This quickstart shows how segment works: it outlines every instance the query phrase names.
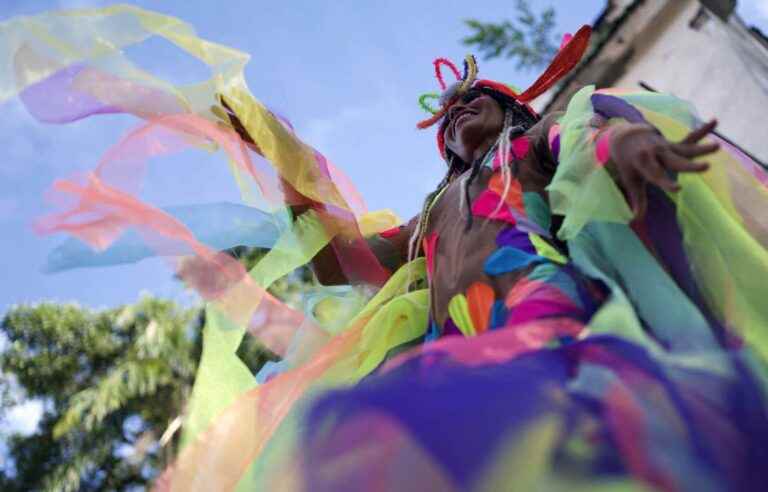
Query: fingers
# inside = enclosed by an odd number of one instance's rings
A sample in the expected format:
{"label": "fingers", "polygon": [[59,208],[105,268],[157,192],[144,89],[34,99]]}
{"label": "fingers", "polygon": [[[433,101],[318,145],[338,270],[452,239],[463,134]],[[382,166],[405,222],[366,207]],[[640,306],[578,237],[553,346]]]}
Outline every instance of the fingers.
{"label": "fingers", "polygon": [[659,160],[656,154],[648,151],[639,153],[639,161],[635,167],[638,172],[649,182],[669,192],[675,192],[680,189],[679,185],[669,176],[663,164]]}
{"label": "fingers", "polygon": [[693,158],[713,153],[720,149],[720,145],[714,141],[713,143],[701,144],[684,143],[672,144],[670,146],[671,150],[682,157]]}
{"label": "fingers", "polygon": [[709,164],[704,162],[693,162],[683,157],[672,150],[667,149],[658,155],[662,161],[667,170],[678,172],[702,172],[709,169]]}
{"label": "fingers", "polygon": [[716,119],[713,119],[708,122],[697,129],[688,134],[684,140],[680,143],[685,144],[692,144],[696,143],[713,131],[716,127],[718,123]]}

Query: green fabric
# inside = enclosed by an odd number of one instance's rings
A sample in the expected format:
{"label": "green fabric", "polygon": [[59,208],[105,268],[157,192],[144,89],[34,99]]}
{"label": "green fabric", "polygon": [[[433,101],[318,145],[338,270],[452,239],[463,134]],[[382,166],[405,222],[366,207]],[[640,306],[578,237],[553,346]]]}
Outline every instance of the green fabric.
{"label": "green fabric", "polygon": [[[617,333],[647,345],[651,342],[637,324],[638,317],[645,321],[653,337],[674,351],[716,349],[718,345],[698,307],[689,300],[627,225],[633,217],[618,187],[595,158],[590,134],[594,113],[590,100],[595,88],[586,86],[573,97],[561,122],[560,163],[549,189],[552,211],[565,217],[558,236],[567,241],[572,258],[584,272],[602,279],[611,289],[611,299],[598,312],[590,324],[593,332]],[[764,358],[768,357],[768,291],[764,279],[768,277],[768,233],[759,216],[768,204],[768,192],[734,157],[723,151],[705,157],[712,165],[707,173],[679,175],[681,191],[667,195],[675,204],[684,247],[692,274],[708,308],[724,326],[743,338]],[[632,104],[670,141],[679,141],[689,133],[695,118],[688,104],[668,95],[639,92],[605,91]]]}
{"label": "green fabric", "polygon": [[523,192],[523,203],[526,216],[532,221],[539,225],[544,231],[549,231],[551,226],[551,209],[539,192]]}
{"label": "green fabric", "polygon": [[[237,397],[256,386],[254,376],[236,354],[245,333],[245,326],[232,321],[213,304],[209,304],[206,309],[206,321],[203,331],[203,349],[182,433],[181,448],[185,447],[204,431],[217,415],[235,401]],[[329,240],[314,212],[308,212],[297,219],[292,229],[285,232],[272,250],[251,269],[250,275],[262,288],[267,289],[273,282],[309,261]]]}
{"label": "green fabric", "polygon": [[[634,312],[636,316],[625,315],[623,322],[619,323],[614,319],[614,327],[631,327],[637,324],[637,315],[644,320],[653,337],[674,351],[717,349],[718,345],[706,320],[695,306],[661,267],[629,227],[621,224],[595,222],[584,227],[578,236],[568,243],[574,263],[583,271],[604,281],[610,288],[614,302],[621,299],[624,309]],[[638,328],[631,330],[631,339],[647,338],[646,332]],[[597,316],[609,306],[604,306],[597,312]],[[598,321],[593,320],[590,326]]]}
{"label": "green fabric", "polygon": [[238,396],[256,386],[256,382],[250,370],[235,354],[244,336],[244,328],[233,324],[221,311],[210,305],[206,309],[206,322],[203,331],[203,349],[190,401],[187,417],[184,422],[181,444],[182,448],[194,440],[196,436],[207,428],[215,416],[235,401]]}
{"label": "green fabric", "polygon": [[633,216],[619,189],[607,171],[601,166],[596,165],[594,155],[594,146],[588,137],[593,114],[590,98],[594,90],[594,86],[587,86],[574,95],[569,104],[566,112],[560,120],[560,143],[559,164],[552,181],[547,188],[552,213],[564,216],[564,221],[557,235],[564,241],[575,237],[584,225],[592,220],[621,223],[628,223]]}
{"label": "green fabric", "polygon": [[466,296],[462,294],[457,294],[449,301],[448,308],[448,312],[450,317],[462,333],[466,336],[474,336],[476,333],[475,327],[469,311],[468,302]]}
{"label": "green fabric", "polygon": [[531,233],[529,237],[538,255],[551,260],[556,263],[563,264],[567,263],[568,259],[564,256],[551,245],[540,237],[539,235]]}

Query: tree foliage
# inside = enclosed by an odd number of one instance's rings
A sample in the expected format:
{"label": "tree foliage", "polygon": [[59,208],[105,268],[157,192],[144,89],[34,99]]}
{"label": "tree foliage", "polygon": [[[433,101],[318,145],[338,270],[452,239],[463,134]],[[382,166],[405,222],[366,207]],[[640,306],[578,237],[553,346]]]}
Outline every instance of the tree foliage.
{"label": "tree foliage", "polygon": [[181,412],[194,376],[200,341],[195,324],[197,310],[180,308],[169,301],[146,298],[134,306],[93,312],[78,306],[49,303],[12,308],[4,317],[1,327],[10,344],[0,357],[2,372],[17,383],[25,398],[43,400],[44,414],[36,432],[29,436],[14,435],[7,441],[13,465],[3,470],[2,490],[118,490],[146,483],[163,461],[157,440],[174,416]]}
{"label": "tree foliage", "polygon": [[557,37],[554,32],[555,22],[555,11],[551,7],[536,15],[526,0],[517,0],[516,7],[517,14],[514,21],[506,20],[498,23],[484,22],[474,19],[464,20],[473,33],[461,40],[466,46],[475,46],[482,54],[484,59],[503,57],[517,60],[517,69],[540,68],[546,66],[556,54],[558,48]]}
{"label": "tree foliage", "polygon": [[[35,432],[29,436],[5,432],[8,458],[0,471],[0,491],[47,490],[128,490],[144,487],[172,460],[178,435],[168,430],[177,427],[191,391],[202,348],[202,327],[205,315],[200,307],[183,308],[170,301],[146,297],[134,305],[96,311],[71,304],[45,303],[12,307],[3,318],[0,329],[8,344],[0,356],[0,417],[16,404],[26,401],[43,401],[44,413]],[[311,281],[311,271],[301,269],[274,285],[270,292],[289,302],[297,302],[301,283]],[[254,372],[275,356],[266,350],[252,337],[246,337],[237,353]],[[264,250],[237,248],[228,252],[250,266],[263,256]]]}

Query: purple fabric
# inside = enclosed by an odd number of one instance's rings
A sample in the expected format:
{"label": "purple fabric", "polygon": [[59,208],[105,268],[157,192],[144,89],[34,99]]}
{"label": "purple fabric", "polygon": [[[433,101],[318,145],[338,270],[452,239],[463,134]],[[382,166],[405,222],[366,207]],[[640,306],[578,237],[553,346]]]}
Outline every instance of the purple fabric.
{"label": "purple fabric", "polygon": [[[421,370],[422,360],[417,359],[400,367],[395,371],[371,378],[349,391],[332,392],[312,409],[306,427],[308,431],[306,449],[310,450],[307,482],[315,490],[337,490],[337,484],[325,484],[323,473],[313,474],[317,470],[312,464],[325,458],[330,450],[322,441],[330,442],[338,453],[340,446],[334,438],[335,431],[325,435],[319,429],[328,429],[328,421],[343,421],[369,411],[391,414],[457,483],[464,491],[488,462],[506,434],[502,430],[522,430],[545,411],[556,408],[554,390],[566,381],[568,361],[559,354],[542,352],[535,357],[523,357],[506,366],[473,369],[457,366],[446,359],[430,358],[428,371]],[[365,484],[348,484],[343,490],[365,490],[371,487],[355,488]],[[526,397],[512,398],[522,390]]]}
{"label": "purple fabric", "polygon": [[[579,321],[583,320],[583,313],[577,306],[563,298],[559,299],[548,299],[538,296],[523,301],[512,309],[506,321],[507,326],[512,326],[547,318],[564,318],[573,319]],[[565,298],[565,293],[561,295]]]}
{"label": "purple fabric", "polygon": [[444,323],[442,336],[455,335],[463,335],[458,327],[453,320],[449,317]]}
{"label": "purple fabric", "polygon": [[525,251],[531,254],[536,254],[535,248],[530,240],[527,232],[524,232],[514,227],[508,227],[501,230],[496,237],[496,243],[499,247],[508,246]]}
{"label": "purple fabric", "polygon": [[69,123],[96,114],[104,114],[121,113],[122,109],[112,106],[106,105],[88,94],[78,91],[72,87],[73,80],[88,66],[82,64],[76,64],[60,70],[39,82],[31,85],[18,95],[32,116],[42,122],[61,124]]}
{"label": "purple fabric", "polygon": [[556,163],[559,163],[560,143],[560,134],[558,133],[554,138],[551,143],[550,148],[551,153]]}
{"label": "purple fabric", "polygon": [[676,219],[676,208],[673,202],[657,187],[647,186],[648,205],[645,219],[649,238],[659,256],[661,261],[667,268],[671,276],[680,288],[698,308],[707,320],[721,343],[725,342],[726,329],[714,316],[704,301],[691,272],[688,259],[682,244],[682,234]]}
{"label": "purple fabric", "polygon": [[631,123],[648,123],[642,113],[629,103],[620,98],[611,95],[595,93],[591,97],[591,101],[595,112],[606,118],[622,118]]}
{"label": "purple fabric", "polygon": [[[342,431],[346,422],[355,422],[360,430],[368,417],[372,424],[383,416],[432,458],[454,481],[460,490],[470,489],[502,445],[526,431],[543,414],[560,417],[563,424],[557,442],[562,444],[552,458],[556,472],[559,464],[582,477],[597,480],[631,474],[624,465],[640,457],[648,468],[639,470],[641,480],[652,486],[670,485],[676,490],[701,490],[702,481],[710,490],[759,490],[767,482],[768,428],[761,388],[744,368],[737,354],[723,354],[722,362],[741,372],[738,377],[724,377],[722,372],[685,369],[676,365],[664,366],[643,349],[617,337],[597,336],[555,349],[532,351],[504,363],[469,367],[456,363],[446,354],[427,352],[390,371],[370,377],[353,388],[329,392],[312,406],[304,426],[306,478],[314,490],[362,490],[371,477],[351,468],[348,473],[335,466],[331,484],[322,465],[343,462],[344,454],[370,452],[373,446]],[[377,479],[384,490],[415,477],[421,470],[395,460]],[[569,455],[567,443],[582,439],[591,451]],[[588,371],[601,376],[590,385],[587,379],[573,385]],[[632,445],[632,452],[625,454],[617,442]],[[367,459],[375,467],[380,457],[374,455]],[[357,474],[352,480],[344,473]]]}

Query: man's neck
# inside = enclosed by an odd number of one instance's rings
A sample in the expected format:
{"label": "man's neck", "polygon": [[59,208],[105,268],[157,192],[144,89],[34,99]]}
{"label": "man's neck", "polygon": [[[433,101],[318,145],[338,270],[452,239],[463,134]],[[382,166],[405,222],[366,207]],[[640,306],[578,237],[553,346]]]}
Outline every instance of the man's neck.
{"label": "man's neck", "polygon": [[477,147],[473,153],[472,162],[474,162],[485,157],[490,150],[494,147],[498,140],[498,135],[496,136],[487,138],[482,144]]}

